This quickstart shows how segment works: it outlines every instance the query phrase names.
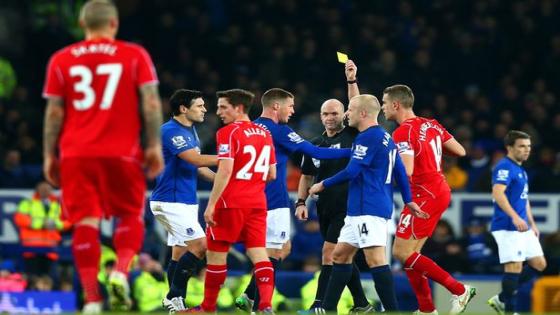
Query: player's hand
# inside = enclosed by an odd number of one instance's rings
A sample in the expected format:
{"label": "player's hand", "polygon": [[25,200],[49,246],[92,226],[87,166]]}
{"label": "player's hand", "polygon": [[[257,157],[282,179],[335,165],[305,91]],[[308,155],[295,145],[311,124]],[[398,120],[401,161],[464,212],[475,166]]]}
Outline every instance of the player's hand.
{"label": "player's hand", "polygon": [[306,221],[308,218],[308,208],[304,205],[300,205],[296,207],[295,215],[298,220],[302,221]]}
{"label": "player's hand", "polygon": [[537,226],[535,225],[537,224],[532,224],[531,227],[531,229],[537,238],[539,238],[540,234],[540,232]]}
{"label": "player's hand", "polygon": [[212,227],[216,226],[216,223],[213,218],[215,210],[215,206],[209,205],[208,205],[204,213],[204,219],[207,225],[207,226]]}
{"label": "player's hand", "polygon": [[347,80],[348,81],[352,81],[356,79],[357,71],[357,67],[353,61],[352,60],[348,60],[345,65],[345,72]]}
{"label": "player's hand", "polygon": [[528,226],[526,222],[520,217],[518,216],[513,219],[513,223],[519,232],[523,232],[527,231],[529,227]]}
{"label": "player's hand", "polygon": [[45,157],[43,163],[43,172],[46,180],[52,185],[56,187],[58,187],[60,183],[60,167],[58,159],[54,156],[48,156],[50,157]]}
{"label": "player's hand", "polygon": [[322,181],[320,182],[315,184],[309,188],[309,194],[311,195],[315,195],[320,192],[324,190],[323,182]]}
{"label": "player's hand", "polygon": [[146,177],[150,180],[154,179],[164,168],[164,162],[163,158],[161,144],[149,146],[145,149],[145,166],[147,170],[146,173]]}
{"label": "player's hand", "polygon": [[428,219],[430,216],[430,215],[422,210],[421,209],[415,202],[411,202],[406,204],[409,209],[414,216],[420,218],[424,219]]}

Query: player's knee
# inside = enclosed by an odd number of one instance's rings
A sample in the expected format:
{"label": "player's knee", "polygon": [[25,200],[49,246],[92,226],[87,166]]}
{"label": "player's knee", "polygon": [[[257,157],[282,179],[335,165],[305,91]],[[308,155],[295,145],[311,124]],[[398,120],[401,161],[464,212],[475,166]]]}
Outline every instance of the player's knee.
{"label": "player's knee", "polygon": [[338,264],[347,264],[352,263],[352,257],[347,254],[343,252],[338,251],[334,251],[332,257],[332,262]]}
{"label": "player's knee", "polygon": [[545,268],[546,270],[547,264],[547,263],[544,257],[539,257],[539,259],[537,259],[531,262],[531,267],[539,271],[540,272],[544,271]]}
{"label": "player's knee", "polygon": [[393,246],[392,253],[394,257],[403,263],[405,262],[412,253],[413,252],[404,247],[399,244],[397,240]]}
{"label": "player's knee", "polygon": [[207,246],[206,238],[202,238],[195,241],[189,249],[192,253],[200,259],[204,258],[208,249]]}

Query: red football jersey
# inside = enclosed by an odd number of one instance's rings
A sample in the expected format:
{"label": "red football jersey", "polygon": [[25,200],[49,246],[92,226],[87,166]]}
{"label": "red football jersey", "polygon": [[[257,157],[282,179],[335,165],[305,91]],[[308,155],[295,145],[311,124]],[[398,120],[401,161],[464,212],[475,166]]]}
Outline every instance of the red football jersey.
{"label": "red football jersey", "polygon": [[233,172],[229,181],[217,204],[217,208],[242,208],[267,209],[265,190],[266,181],[270,165],[276,164],[274,148],[271,135],[261,127],[249,121],[244,121],[240,122],[235,122],[219,129],[216,136],[217,142],[218,159],[234,159]]}
{"label": "red football jersey", "polygon": [[404,121],[393,133],[393,139],[397,147],[400,154],[414,155],[414,168],[411,180],[413,187],[410,187],[414,190],[414,185],[425,185],[429,186],[432,184],[436,185],[445,180],[442,170],[442,144],[451,139],[452,135],[436,120],[419,117],[415,117]]}
{"label": "red football jersey", "polygon": [[96,157],[101,156],[113,156],[140,158],[143,154],[140,143],[141,121],[139,98],[139,86],[159,82],[151,58],[144,48],[135,44],[117,40],[101,39],[77,42],[54,53],[49,62],[43,93],[44,98],[61,97],[64,101],[64,121],[59,142],[60,158],[80,156]]}

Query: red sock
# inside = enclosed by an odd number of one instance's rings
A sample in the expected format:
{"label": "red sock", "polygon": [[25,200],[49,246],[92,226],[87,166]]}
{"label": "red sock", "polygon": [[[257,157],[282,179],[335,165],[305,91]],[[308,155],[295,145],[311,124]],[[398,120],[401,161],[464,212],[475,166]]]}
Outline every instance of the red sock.
{"label": "red sock", "polygon": [[201,305],[202,309],[207,312],[215,312],[218,295],[222,285],[225,281],[227,274],[227,265],[207,265],[207,269],[205,278],[204,289],[204,299]]}
{"label": "red sock", "polygon": [[410,269],[406,269],[406,274],[412,287],[417,299],[419,307],[419,311],[425,313],[432,313],[435,309],[431,293],[431,289],[429,285],[428,279],[420,273],[414,270]]}
{"label": "red sock", "polygon": [[274,271],[272,263],[269,261],[262,261],[256,263],[254,267],[255,278],[256,280],[256,285],[258,289],[260,298],[260,302],[257,310],[263,310],[268,307],[271,307],[271,302],[274,289]]}
{"label": "red sock", "polygon": [[450,274],[437,265],[433,260],[416,252],[414,252],[406,261],[404,267],[408,269],[412,269],[444,286],[446,288],[454,295],[460,295],[464,293],[465,289],[464,285],[459,282],[453,278]]}
{"label": "red sock", "polygon": [[73,235],[72,250],[75,263],[85,295],[86,302],[97,302],[102,300],[98,284],[97,276],[99,271],[100,255],[101,249],[100,251],[99,231],[98,229],[87,225],[77,225],[74,230]]}
{"label": "red sock", "polygon": [[133,258],[140,250],[143,242],[144,234],[144,224],[142,218],[135,216],[122,216],[120,219],[116,230],[113,237],[113,242],[117,256],[117,260],[115,270],[123,273],[127,275]]}

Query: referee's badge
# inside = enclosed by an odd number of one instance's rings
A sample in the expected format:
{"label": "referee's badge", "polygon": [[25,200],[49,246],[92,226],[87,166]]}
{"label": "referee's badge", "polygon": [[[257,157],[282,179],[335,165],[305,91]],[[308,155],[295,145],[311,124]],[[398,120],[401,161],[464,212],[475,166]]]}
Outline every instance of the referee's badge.
{"label": "referee's badge", "polygon": [[320,168],[320,165],[321,163],[319,159],[312,158],[312,161],[314,165],[316,168]]}

